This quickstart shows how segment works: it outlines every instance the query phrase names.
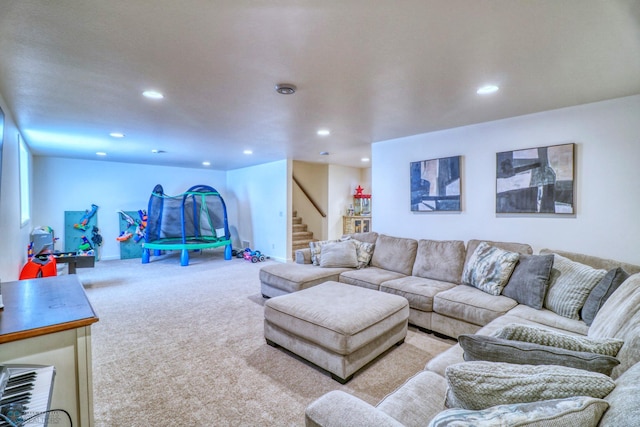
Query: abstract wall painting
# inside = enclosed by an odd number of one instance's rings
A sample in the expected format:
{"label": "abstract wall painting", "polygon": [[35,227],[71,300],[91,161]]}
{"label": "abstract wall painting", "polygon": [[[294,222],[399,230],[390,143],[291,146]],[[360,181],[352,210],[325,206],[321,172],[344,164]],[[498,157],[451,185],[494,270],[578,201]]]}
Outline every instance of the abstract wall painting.
{"label": "abstract wall painting", "polygon": [[574,214],[574,163],[575,143],[565,144],[497,153],[496,174],[496,213],[530,213],[553,214]]}
{"label": "abstract wall painting", "polygon": [[461,193],[460,162],[461,156],[411,162],[410,169],[411,211],[418,212],[455,211],[461,211]]}

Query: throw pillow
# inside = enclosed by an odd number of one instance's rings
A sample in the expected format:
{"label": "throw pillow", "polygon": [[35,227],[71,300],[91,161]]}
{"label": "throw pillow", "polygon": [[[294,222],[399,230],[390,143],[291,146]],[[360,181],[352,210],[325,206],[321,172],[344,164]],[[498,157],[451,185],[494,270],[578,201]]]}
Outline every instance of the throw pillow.
{"label": "throw pillow", "polygon": [[554,399],[535,402],[506,405],[498,405],[483,410],[475,411],[463,409],[448,409],[437,414],[430,422],[429,427],[476,426],[494,427],[509,426],[533,426],[540,427],[567,426],[596,427],[609,405],[605,400],[584,396],[577,396],[564,399]]}
{"label": "throw pillow", "polygon": [[533,402],[552,399],[559,399],[576,396],[588,396],[601,399],[614,389],[615,383],[611,378],[603,374],[561,366],[547,365],[539,366],[479,361],[454,364],[446,368],[445,375],[448,387],[445,406],[449,408],[459,408],[476,410],[488,408],[497,405]]}
{"label": "throw pillow", "polygon": [[462,280],[463,284],[473,286],[483,291],[492,295],[500,295],[510,276],[519,258],[519,254],[514,252],[506,251],[482,242],[477,247],[464,268]]}
{"label": "throw pillow", "polygon": [[572,319],[579,320],[580,318],[579,313],[589,294],[607,272],[602,269],[595,269],[589,266],[576,262],[557,254],[554,254],[554,263],[550,279],[549,286],[544,302],[544,306],[559,315]]}
{"label": "throw pillow", "polygon": [[520,341],[532,343],[575,351],[594,353],[615,357],[618,353],[625,341],[614,338],[593,338],[585,336],[574,336],[551,330],[533,326],[518,324],[510,324],[494,332],[492,336],[503,339]]}
{"label": "throw pillow", "polygon": [[358,240],[349,236],[343,236],[341,240],[349,240],[353,241],[356,245],[356,251],[358,263],[357,268],[359,269],[367,267],[369,264],[375,247],[375,243],[366,242]]}
{"label": "throw pillow", "polygon": [[324,244],[321,249],[320,266],[325,268],[334,267],[349,267],[354,268],[358,266],[358,262],[355,242],[351,240],[340,242]]}
{"label": "throw pillow", "polygon": [[581,311],[581,316],[587,325],[591,325],[598,311],[615,290],[630,276],[624,269],[618,267],[607,272],[605,276],[600,281],[593,289],[589,295]]}
{"label": "throw pillow", "polygon": [[319,266],[321,258],[321,250],[322,246],[329,243],[334,243],[339,241],[337,240],[326,240],[324,241],[313,241],[309,243],[310,248],[311,252],[311,260],[313,265]]}
{"label": "throw pillow", "polygon": [[510,340],[483,335],[462,334],[458,337],[459,343],[464,351],[464,361],[481,361],[500,362],[529,365],[559,365],[601,373],[610,376],[612,369],[620,363],[615,357],[588,352],[575,351],[571,350],[521,341]]}
{"label": "throw pillow", "polygon": [[542,309],[552,269],[554,257],[551,253],[547,255],[521,255],[509,280],[502,292],[503,295],[513,299],[520,303],[536,309]]}

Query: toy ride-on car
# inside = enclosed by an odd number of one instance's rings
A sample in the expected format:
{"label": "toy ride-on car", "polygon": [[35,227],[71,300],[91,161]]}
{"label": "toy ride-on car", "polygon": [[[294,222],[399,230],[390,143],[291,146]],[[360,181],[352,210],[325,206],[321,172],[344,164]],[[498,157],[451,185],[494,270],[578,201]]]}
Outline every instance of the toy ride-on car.
{"label": "toy ride-on car", "polygon": [[244,252],[244,259],[253,262],[251,263],[261,262],[265,260],[265,256],[261,254],[261,252],[257,250],[253,252],[250,248],[246,248]]}

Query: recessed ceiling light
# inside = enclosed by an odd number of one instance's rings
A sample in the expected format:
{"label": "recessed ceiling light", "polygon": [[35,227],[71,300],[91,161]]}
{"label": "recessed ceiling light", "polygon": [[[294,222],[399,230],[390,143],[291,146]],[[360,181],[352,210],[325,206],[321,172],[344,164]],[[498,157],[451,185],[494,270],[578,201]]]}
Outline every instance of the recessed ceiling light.
{"label": "recessed ceiling light", "polygon": [[498,91],[499,87],[495,85],[486,85],[481,87],[477,89],[477,94],[482,95],[484,95],[494,93]]}
{"label": "recessed ceiling light", "polygon": [[96,152],[96,155],[101,156],[105,156],[108,154],[105,152]]}
{"label": "recessed ceiling light", "polygon": [[323,151],[319,153],[320,155],[325,156],[329,155],[329,152],[325,151]]}
{"label": "recessed ceiling light", "polygon": [[250,155],[253,154],[252,150],[247,150],[249,149],[245,150],[242,152],[246,155]]}
{"label": "recessed ceiling light", "polygon": [[143,95],[144,96],[150,99],[163,99],[164,97],[165,96],[161,93],[157,91],[153,90],[147,90],[142,93]]}
{"label": "recessed ceiling light", "polygon": [[202,164],[204,166],[209,166],[212,164],[208,161],[203,161]]}
{"label": "recessed ceiling light", "polygon": [[362,160],[360,161],[365,162],[369,162],[370,160],[370,159],[365,157],[360,159]]}
{"label": "recessed ceiling light", "polygon": [[275,89],[277,93],[285,95],[290,95],[295,93],[297,89],[295,85],[287,83],[280,83],[275,86]]}
{"label": "recessed ceiling light", "polygon": [[331,134],[330,130],[326,129],[321,129],[317,131],[317,135],[322,136],[327,136]]}
{"label": "recessed ceiling light", "polygon": [[114,138],[122,138],[126,135],[124,133],[118,132],[113,132],[109,134],[109,135]]}

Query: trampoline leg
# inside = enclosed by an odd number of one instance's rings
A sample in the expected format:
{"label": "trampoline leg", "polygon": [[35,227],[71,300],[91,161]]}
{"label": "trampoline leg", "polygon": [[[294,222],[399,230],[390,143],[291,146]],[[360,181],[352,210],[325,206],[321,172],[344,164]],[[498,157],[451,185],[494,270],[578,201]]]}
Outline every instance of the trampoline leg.
{"label": "trampoline leg", "polygon": [[142,254],[142,264],[145,264],[149,263],[150,259],[150,253],[149,249],[143,249]]}
{"label": "trampoline leg", "polygon": [[154,249],[154,256],[158,256],[162,255],[162,254],[161,250],[157,249]]}
{"label": "trampoline leg", "polygon": [[229,244],[225,246],[225,260],[231,260],[232,258],[232,248],[231,244]]}
{"label": "trampoline leg", "polygon": [[189,264],[189,257],[188,250],[184,249],[181,252],[181,266],[188,266]]}

